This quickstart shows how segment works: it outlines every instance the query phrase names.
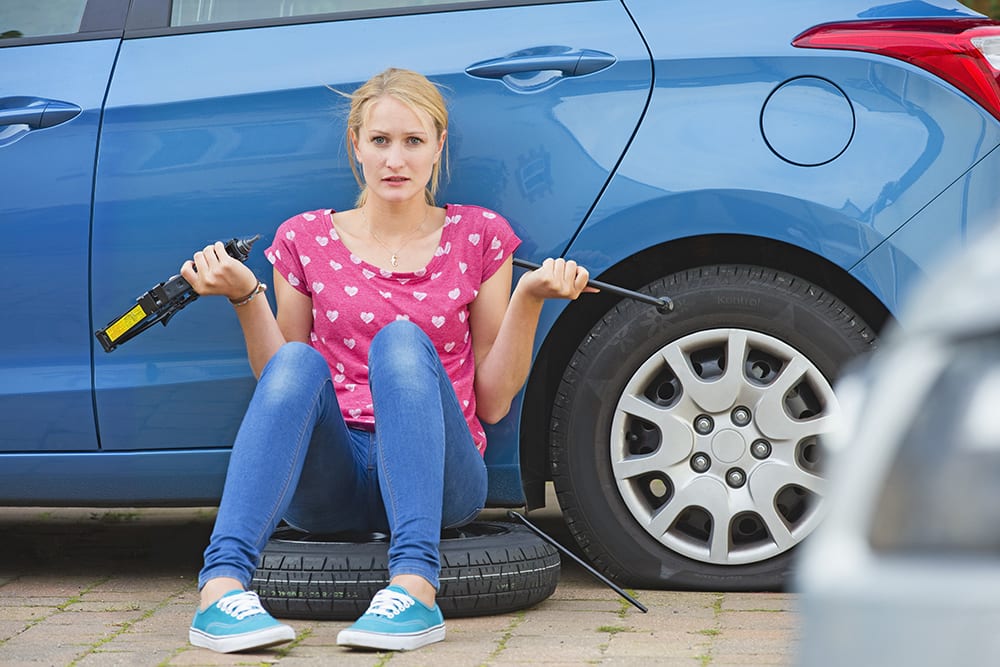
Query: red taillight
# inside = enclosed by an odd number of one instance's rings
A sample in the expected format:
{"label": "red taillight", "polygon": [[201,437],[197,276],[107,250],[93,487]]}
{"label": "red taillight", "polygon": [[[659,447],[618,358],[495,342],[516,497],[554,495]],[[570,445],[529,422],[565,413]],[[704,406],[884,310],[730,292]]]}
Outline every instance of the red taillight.
{"label": "red taillight", "polygon": [[905,61],[933,73],[963,91],[1000,120],[1000,23],[986,19],[970,18],[966,19],[927,19],[862,21],[825,24],[809,29],[795,38],[792,43],[796,47],[852,50],[875,53]]}

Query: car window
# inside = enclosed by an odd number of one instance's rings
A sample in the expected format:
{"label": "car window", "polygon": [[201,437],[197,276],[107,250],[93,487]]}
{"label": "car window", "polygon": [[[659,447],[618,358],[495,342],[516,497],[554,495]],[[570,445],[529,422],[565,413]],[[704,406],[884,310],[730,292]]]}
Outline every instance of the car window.
{"label": "car window", "polygon": [[77,33],[80,28],[87,0],[47,0],[43,2],[25,2],[21,0],[0,0],[0,39],[13,39],[25,37],[37,37]]}
{"label": "car window", "polygon": [[[172,7],[170,26],[185,26],[210,23],[292,17],[345,12],[367,11],[421,7],[445,4],[440,0],[175,0]],[[467,1],[466,5],[476,4]],[[480,0],[484,5],[487,0]]]}

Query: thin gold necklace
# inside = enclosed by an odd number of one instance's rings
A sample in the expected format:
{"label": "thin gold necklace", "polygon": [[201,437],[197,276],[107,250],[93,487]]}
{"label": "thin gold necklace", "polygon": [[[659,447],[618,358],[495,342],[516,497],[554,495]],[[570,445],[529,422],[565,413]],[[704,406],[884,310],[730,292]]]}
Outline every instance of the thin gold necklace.
{"label": "thin gold necklace", "polygon": [[425,206],[425,214],[422,220],[418,225],[397,248],[393,250],[378,237],[373,228],[367,221],[366,208],[362,206],[361,211],[363,219],[371,237],[390,254],[390,262],[393,268],[396,268],[398,264],[398,253],[409,243],[415,238],[426,222],[429,216],[430,207]]}

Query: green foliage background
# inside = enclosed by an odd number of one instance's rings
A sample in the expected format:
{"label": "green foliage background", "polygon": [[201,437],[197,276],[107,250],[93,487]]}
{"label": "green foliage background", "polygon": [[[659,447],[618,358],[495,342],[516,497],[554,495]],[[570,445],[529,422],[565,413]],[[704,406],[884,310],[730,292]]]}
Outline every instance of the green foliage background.
{"label": "green foliage background", "polygon": [[961,0],[963,4],[979,12],[987,15],[995,19],[1000,20],[1000,0]]}

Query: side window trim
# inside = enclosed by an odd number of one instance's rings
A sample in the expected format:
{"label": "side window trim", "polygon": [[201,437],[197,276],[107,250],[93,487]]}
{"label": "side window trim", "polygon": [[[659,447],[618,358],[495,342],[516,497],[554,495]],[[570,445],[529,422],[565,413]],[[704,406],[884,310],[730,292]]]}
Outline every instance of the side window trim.
{"label": "side window trim", "polygon": [[125,30],[125,38],[135,38],[278,26],[421,14],[438,13],[476,9],[485,9],[546,4],[560,4],[576,2],[592,2],[597,0],[441,0],[438,4],[405,7],[364,10],[354,10],[297,16],[175,26],[170,25],[171,3],[164,0],[133,0]]}
{"label": "side window trim", "polygon": [[75,33],[31,36],[0,39],[0,48],[16,46],[110,39],[123,37],[129,4],[129,0],[89,0],[85,6],[79,30]]}

